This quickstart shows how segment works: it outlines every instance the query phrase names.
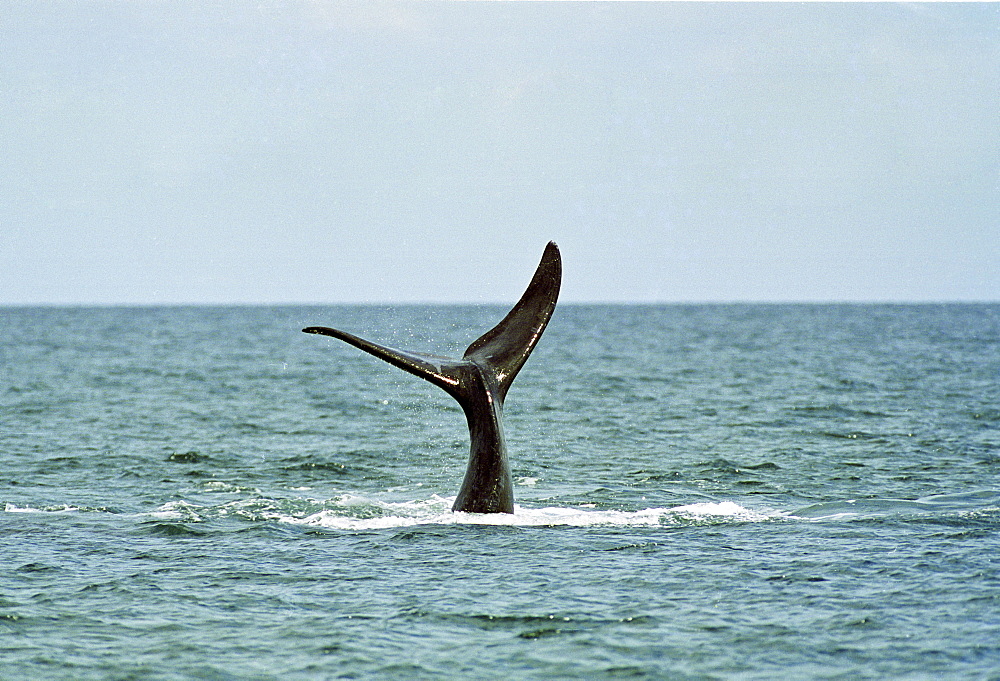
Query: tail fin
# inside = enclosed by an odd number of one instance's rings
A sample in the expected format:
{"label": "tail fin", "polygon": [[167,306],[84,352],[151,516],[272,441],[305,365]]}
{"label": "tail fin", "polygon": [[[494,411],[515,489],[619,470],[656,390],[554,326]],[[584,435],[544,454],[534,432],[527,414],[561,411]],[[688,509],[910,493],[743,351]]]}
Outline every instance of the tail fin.
{"label": "tail fin", "polygon": [[561,284],[561,259],[559,250],[555,242],[549,242],[533,277],[522,297],[502,321],[471,344],[464,354],[464,358],[489,367],[494,373],[498,384],[499,398],[503,400],[511,384],[537,343],[548,323],[556,304]]}
{"label": "tail fin", "polygon": [[397,367],[439,386],[462,403],[463,397],[462,375],[473,363],[492,372],[497,382],[498,399],[502,402],[511,384],[537,343],[549,320],[555,307],[561,284],[561,260],[559,250],[554,242],[549,242],[533,277],[522,297],[505,318],[469,346],[461,360],[390,348],[333,328],[315,326],[302,329],[306,333],[330,336],[344,341]]}
{"label": "tail fin", "polygon": [[467,366],[469,362],[408,351],[399,350],[368,341],[352,334],[328,327],[313,326],[304,328],[302,332],[333,337],[344,341],[401,369],[435,384],[456,397],[460,382],[460,375],[463,367]]}
{"label": "tail fin", "polygon": [[510,471],[502,429],[502,404],[511,384],[537,343],[553,312],[560,288],[561,260],[557,246],[550,241],[525,293],[503,320],[469,346],[462,359],[451,359],[385,347],[339,330],[326,327],[307,327],[302,331],[337,338],[442,388],[458,401],[466,415],[470,432],[470,457],[464,480],[452,510],[479,513],[514,512]]}

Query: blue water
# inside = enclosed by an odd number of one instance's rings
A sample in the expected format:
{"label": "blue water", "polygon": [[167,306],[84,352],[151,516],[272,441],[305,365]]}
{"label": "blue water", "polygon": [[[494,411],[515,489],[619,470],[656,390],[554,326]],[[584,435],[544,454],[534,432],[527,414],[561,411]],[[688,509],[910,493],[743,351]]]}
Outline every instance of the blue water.
{"label": "blue water", "polygon": [[337,341],[299,333],[308,324],[330,325],[405,348],[455,355],[506,312],[498,307],[9,308],[0,310],[0,609],[0,679],[1000,679],[1000,305],[562,306],[508,396],[505,416],[518,508],[513,516],[475,516],[448,511],[466,467],[467,433],[459,406],[438,389]]}

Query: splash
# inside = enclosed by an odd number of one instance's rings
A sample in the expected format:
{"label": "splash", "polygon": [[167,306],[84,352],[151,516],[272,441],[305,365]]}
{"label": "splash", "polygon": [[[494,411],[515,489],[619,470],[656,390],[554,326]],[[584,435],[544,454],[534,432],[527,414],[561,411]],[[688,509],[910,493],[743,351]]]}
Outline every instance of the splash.
{"label": "splash", "polygon": [[[454,499],[434,496],[425,501],[412,501],[396,503],[375,501],[356,497],[342,500],[343,508],[329,508],[302,518],[280,518],[282,522],[316,526],[333,529],[358,530],[380,529],[421,525],[485,525],[529,527],[571,526],[578,527],[611,526],[633,527],[699,523],[754,522],[768,519],[772,516],[751,511],[732,502],[701,503],[671,508],[652,508],[633,511],[603,510],[567,507],[527,508],[516,504],[514,514],[479,514],[450,511]],[[382,512],[378,517],[359,517],[344,511],[352,505],[360,509],[371,510],[373,506]]]}
{"label": "splash", "polygon": [[[344,494],[327,500],[317,500],[298,497],[278,499],[258,496],[233,500],[217,505],[205,505],[183,500],[169,501],[152,510],[136,513],[134,517],[186,523],[198,523],[229,518],[252,522],[269,522],[353,531],[382,529],[423,525],[482,525],[532,527],[568,526],[577,527],[615,526],[620,527],[652,527],[656,526],[758,522],[783,516],[750,510],[730,501],[698,503],[667,508],[663,507],[629,511],[596,509],[591,503],[580,507],[556,506],[533,508],[516,505],[514,514],[481,514],[450,511],[455,498],[435,495],[423,500],[389,502],[354,494]],[[4,511],[14,513],[66,513],[107,510],[69,506],[21,507],[7,503]]]}
{"label": "splash", "polygon": [[8,513],[71,513],[83,510],[79,507],[64,504],[55,506],[45,506],[38,508],[28,506],[20,507],[8,502],[5,505],[4,511]]}

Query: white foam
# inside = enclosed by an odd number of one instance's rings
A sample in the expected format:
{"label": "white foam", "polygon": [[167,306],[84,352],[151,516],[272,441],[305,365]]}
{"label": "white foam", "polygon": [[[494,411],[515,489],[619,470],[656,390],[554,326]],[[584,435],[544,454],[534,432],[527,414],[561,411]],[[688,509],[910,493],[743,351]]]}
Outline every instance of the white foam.
{"label": "white foam", "polygon": [[751,521],[757,521],[773,517],[749,510],[731,501],[717,503],[703,502],[671,508],[669,512],[686,517],[707,517],[718,516],[731,517]]}
{"label": "white foam", "polygon": [[[328,500],[300,499],[290,506],[289,500],[253,498],[236,500],[215,506],[204,506],[184,500],[169,501],[151,511],[138,513],[134,516],[186,522],[201,522],[215,518],[238,516],[253,520],[357,531],[428,525],[495,525],[527,527],[565,526],[586,527],[603,526],[636,527],[700,523],[757,522],[786,515],[781,513],[763,513],[747,509],[731,501],[698,503],[667,508],[661,507],[632,511],[600,510],[590,503],[576,507],[556,506],[533,508],[516,505],[514,514],[479,514],[450,511],[456,497],[432,495],[428,498],[398,502],[389,502],[354,494],[346,493]],[[68,513],[82,510],[68,505],[41,508],[20,507],[8,502],[4,510],[10,513]],[[320,510],[310,513],[309,507]]]}
{"label": "white foam", "polygon": [[203,489],[206,491],[220,493],[247,493],[260,494],[261,490],[251,487],[247,487],[236,485],[221,481],[208,481],[203,484]]}
{"label": "white foam", "polygon": [[195,521],[201,519],[198,512],[199,507],[186,501],[174,501],[164,504],[152,512],[136,514],[139,516],[145,516],[168,520],[174,520]]}
{"label": "white foam", "polygon": [[480,514],[449,511],[453,500],[435,495],[428,500],[393,503],[375,501],[358,497],[341,497],[336,500],[338,506],[376,506],[382,514],[377,517],[353,517],[335,509],[327,509],[302,518],[286,516],[276,518],[281,522],[316,526],[334,529],[365,530],[424,525],[497,525],[527,527],[538,526],[655,526],[698,521],[717,521],[721,519],[742,522],[755,522],[768,519],[774,516],[751,511],[732,502],[700,503],[670,508],[652,508],[635,511],[593,510],[586,508],[557,507],[529,508],[516,505],[514,514]]}
{"label": "white foam", "polygon": [[8,502],[5,505],[5,512],[14,513],[65,513],[76,512],[81,510],[77,507],[66,505],[41,509],[30,507],[20,507]]}

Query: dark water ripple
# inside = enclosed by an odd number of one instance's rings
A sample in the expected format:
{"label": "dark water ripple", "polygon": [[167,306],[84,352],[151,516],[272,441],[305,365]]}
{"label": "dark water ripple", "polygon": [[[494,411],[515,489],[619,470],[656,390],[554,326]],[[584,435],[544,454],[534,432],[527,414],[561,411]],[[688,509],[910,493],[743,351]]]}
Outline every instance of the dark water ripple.
{"label": "dark water ripple", "polygon": [[388,369],[353,349],[298,333],[309,323],[335,324],[412,349],[455,354],[506,311],[491,307],[12,309],[0,310],[0,549],[0,678],[87,679],[579,678],[766,679],[1000,679],[1000,618],[1000,307],[993,305],[695,306],[562,307],[511,393],[506,414],[519,509],[513,518],[458,517],[447,510],[464,471],[467,437],[461,411],[438,389]]}

